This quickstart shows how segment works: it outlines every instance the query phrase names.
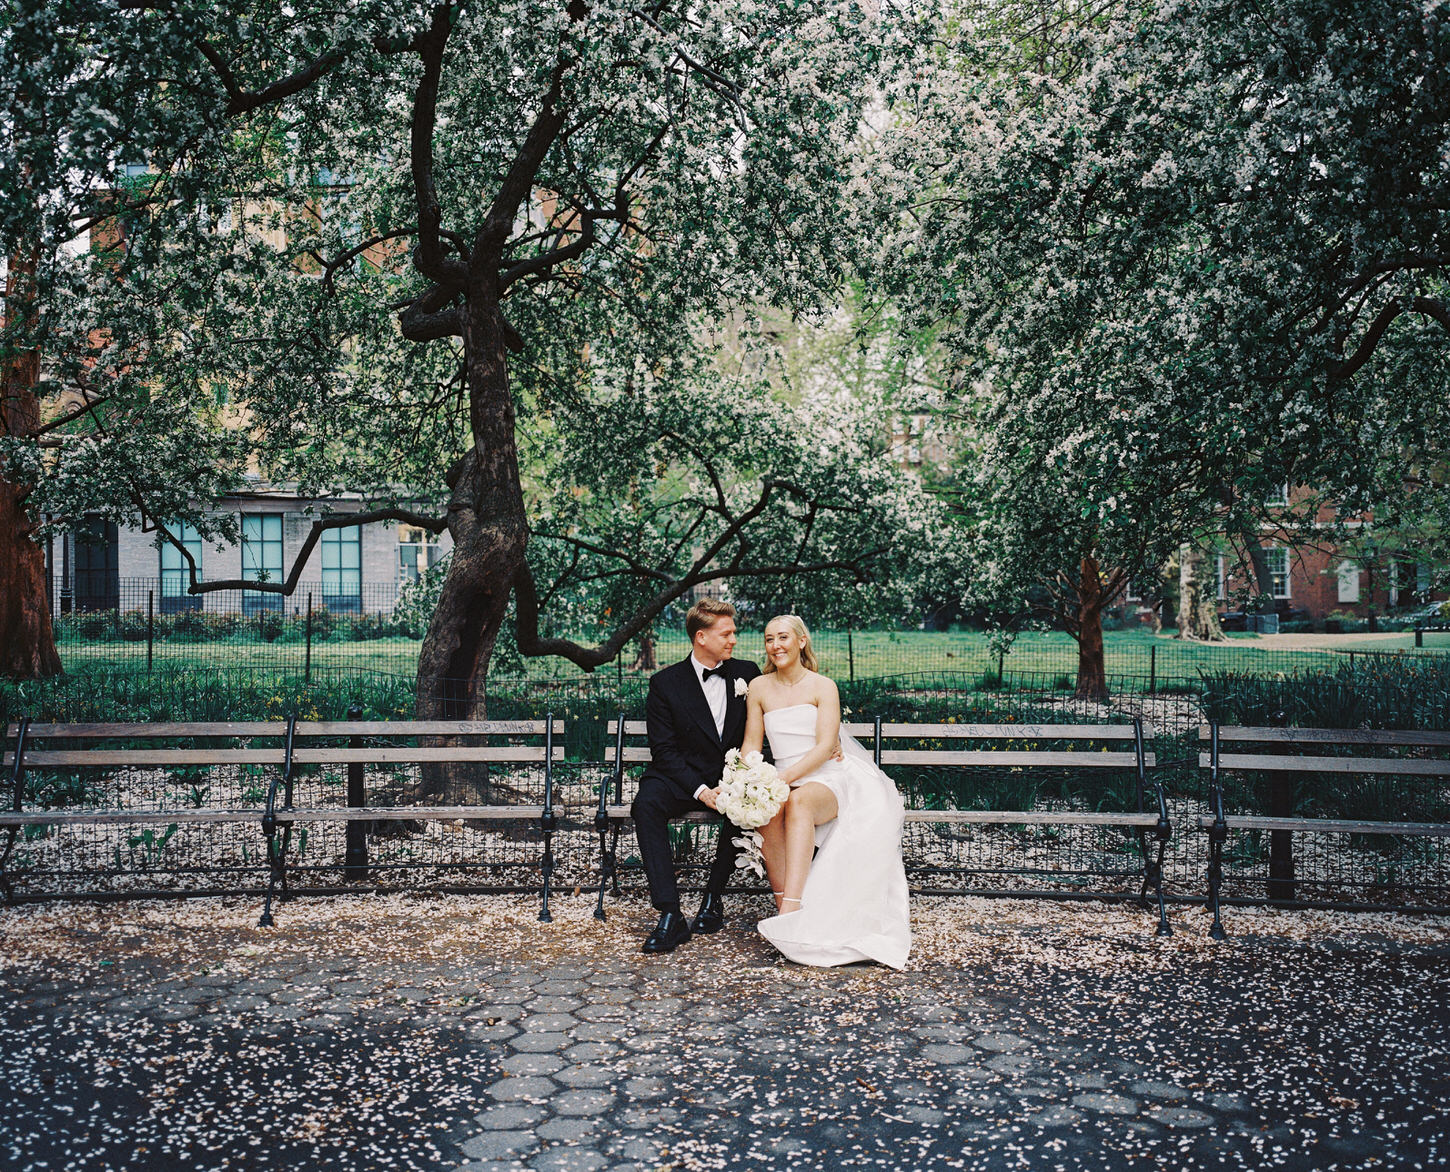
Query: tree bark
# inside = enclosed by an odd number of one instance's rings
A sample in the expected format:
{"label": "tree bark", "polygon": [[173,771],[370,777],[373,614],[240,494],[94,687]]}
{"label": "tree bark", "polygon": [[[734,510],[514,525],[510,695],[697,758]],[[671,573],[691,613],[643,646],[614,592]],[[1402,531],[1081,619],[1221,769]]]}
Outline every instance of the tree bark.
{"label": "tree bark", "polygon": [[[464,311],[465,361],[470,394],[473,447],[449,473],[448,526],[455,544],[437,606],[421,647],[416,679],[416,713],[422,720],[477,719],[487,715],[482,689],[499,632],[505,619],[514,577],[525,557],[527,530],[517,459],[514,410],[507,369],[504,320],[494,289],[473,289]],[[484,767],[461,765],[424,770],[422,792],[451,804],[498,800]]]}
{"label": "tree bark", "polygon": [[1223,641],[1225,637],[1218,620],[1215,593],[1216,582],[1209,575],[1209,558],[1207,552],[1196,543],[1185,543],[1180,548],[1180,583],[1177,638],[1198,641]]}
{"label": "tree bark", "polygon": [[1106,600],[1100,567],[1092,555],[1082,557],[1077,593],[1077,613],[1075,622],[1079,653],[1079,662],[1075,697],[1105,703],[1110,697],[1106,679],[1104,643],[1102,625],[1102,611]]}
{"label": "tree bark", "polygon": [[[44,678],[63,673],[51,621],[43,550],[33,539],[35,529],[24,504],[32,486],[11,481],[6,468],[0,465],[0,675],[14,679]],[[8,347],[0,374],[0,435],[31,436],[40,428],[40,405],[35,391],[40,375],[40,353],[32,348]],[[33,247],[11,256],[5,291],[6,324],[13,325],[16,317],[33,315],[38,250]]]}
{"label": "tree bark", "polygon": [[656,635],[652,627],[640,635],[638,639],[638,654],[630,670],[654,672],[658,666],[656,651]]}

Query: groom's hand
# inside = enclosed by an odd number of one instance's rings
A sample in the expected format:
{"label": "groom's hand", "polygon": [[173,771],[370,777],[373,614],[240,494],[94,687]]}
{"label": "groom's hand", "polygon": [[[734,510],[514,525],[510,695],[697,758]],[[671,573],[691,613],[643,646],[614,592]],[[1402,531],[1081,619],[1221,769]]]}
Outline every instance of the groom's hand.
{"label": "groom's hand", "polygon": [[718,788],[706,788],[701,791],[699,795],[699,800],[712,810],[718,812],[717,799],[719,791]]}

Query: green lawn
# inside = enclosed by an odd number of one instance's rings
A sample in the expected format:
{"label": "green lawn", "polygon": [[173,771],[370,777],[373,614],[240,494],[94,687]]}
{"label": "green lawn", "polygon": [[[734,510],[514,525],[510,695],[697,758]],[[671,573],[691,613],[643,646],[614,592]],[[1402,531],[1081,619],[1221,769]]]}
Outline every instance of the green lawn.
{"label": "green lawn", "polygon": [[[1106,633],[1106,665],[1110,676],[1155,676],[1160,681],[1198,678],[1200,671],[1232,670],[1273,673],[1329,666],[1342,661],[1344,652],[1414,651],[1412,634],[1388,634],[1369,640],[1332,636],[1314,637],[1314,646],[1287,648],[1271,637],[1233,636],[1223,644],[1192,644],[1140,631]],[[835,677],[860,679],[914,672],[982,673],[997,667],[985,634],[972,632],[866,631],[860,632],[819,632],[814,640],[825,672]],[[155,668],[214,668],[301,671],[307,654],[304,643],[230,640],[213,642],[158,642],[152,649]],[[361,641],[313,643],[310,663],[316,672],[363,671],[412,675],[420,643],[402,637]],[[1030,633],[1019,636],[1003,665],[1009,676],[1075,676],[1078,647],[1063,633]],[[146,643],[67,640],[60,647],[67,668],[136,670],[146,664]],[[578,669],[558,659],[528,662],[528,674],[539,678],[576,676]],[[663,638],[656,649],[660,666],[684,657],[687,647],[682,631]],[[763,660],[760,632],[746,629],[736,650],[739,657]],[[1450,633],[1426,636],[1426,652],[1450,653]],[[618,665],[599,669],[597,676],[620,674]]]}

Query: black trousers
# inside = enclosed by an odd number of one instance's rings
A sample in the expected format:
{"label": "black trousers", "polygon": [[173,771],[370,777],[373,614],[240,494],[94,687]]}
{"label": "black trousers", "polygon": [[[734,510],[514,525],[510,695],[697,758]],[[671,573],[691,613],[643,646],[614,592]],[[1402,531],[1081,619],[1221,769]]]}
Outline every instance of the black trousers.
{"label": "black trousers", "polygon": [[[631,808],[640,855],[647,877],[653,906],[661,911],[679,908],[679,896],[668,829],[668,820],[696,811],[709,811],[709,807],[693,799],[682,799],[662,780],[647,776],[641,780],[639,791]],[[707,892],[719,896],[733,872],[737,850],[730,840],[738,834],[734,827],[726,822],[718,828],[718,845],[707,883]]]}

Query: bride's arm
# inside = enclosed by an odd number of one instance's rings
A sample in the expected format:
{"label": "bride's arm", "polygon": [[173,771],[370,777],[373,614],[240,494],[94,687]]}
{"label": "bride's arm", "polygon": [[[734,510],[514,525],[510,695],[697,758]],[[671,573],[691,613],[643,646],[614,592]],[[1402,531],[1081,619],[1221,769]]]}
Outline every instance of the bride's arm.
{"label": "bride's arm", "polygon": [[792,784],[814,772],[829,760],[837,757],[840,725],[840,708],[838,691],[833,681],[822,675],[818,693],[818,711],[815,734],[816,738],[815,745],[799,760],[780,773],[782,780]]}
{"label": "bride's arm", "polygon": [[747,721],[740,752],[742,757],[749,753],[762,751],[764,738],[763,707],[760,694],[761,690],[756,684],[760,677],[751,682],[747,696]]}

